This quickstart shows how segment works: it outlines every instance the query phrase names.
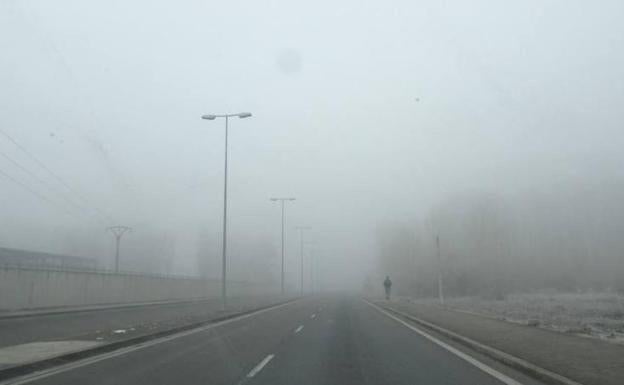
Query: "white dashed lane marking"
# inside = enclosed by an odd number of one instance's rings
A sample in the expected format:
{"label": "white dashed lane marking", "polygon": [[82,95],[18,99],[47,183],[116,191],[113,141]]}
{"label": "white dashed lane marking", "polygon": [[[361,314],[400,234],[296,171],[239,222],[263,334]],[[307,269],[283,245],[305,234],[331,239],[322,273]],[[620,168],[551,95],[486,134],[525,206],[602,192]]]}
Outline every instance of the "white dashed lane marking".
{"label": "white dashed lane marking", "polygon": [[263,369],[274,357],[274,354],[270,354],[264,358],[260,363],[249,372],[247,376],[248,378],[252,378],[253,377]]}

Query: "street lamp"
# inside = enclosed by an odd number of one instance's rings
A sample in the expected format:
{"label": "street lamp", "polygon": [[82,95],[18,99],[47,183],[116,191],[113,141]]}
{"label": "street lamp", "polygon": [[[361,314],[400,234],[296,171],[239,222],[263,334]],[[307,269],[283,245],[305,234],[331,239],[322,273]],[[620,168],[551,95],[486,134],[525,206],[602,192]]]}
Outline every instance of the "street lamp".
{"label": "street lamp", "polygon": [[316,242],[305,242],[303,246],[310,246],[309,251],[309,274],[310,288],[310,292],[313,293],[314,291],[314,283],[315,279],[318,280],[317,268],[318,268],[317,263],[317,259],[315,253],[315,248]]}
{"label": "street lamp", "polygon": [[442,271],[442,262],[440,254],[440,239],[439,235],[436,235],[436,249],[438,265],[438,294],[440,303],[443,307],[444,303],[443,280]]}
{"label": "street lamp", "polygon": [[304,273],[304,230],[308,230],[312,228],[308,226],[297,226],[296,229],[299,230],[300,234],[300,288],[301,296],[303,296],[304,288],[304,277],[303,279]]}
{"label": "street lamp", "polygon": [[217,118],[225,118],[225,145],[224,178],[224,194],[223,217],[223,232],[222,255],[222,298],[223,308],[225,309],[227,304],[226,287],[227,267],[226,263],[227,239],[227,192],[228,170],[228,122],[231,117],[247,118],[253,115],[249,112],[243,112],[235,114],[226,114],[216,115],[210,114],[202,116],[202,119],[210,120],[214,120]]}
{"label": "street lamp", "polygon": [[293,201],[297,198],[285,198],[271,198],[269,199],[274,202],[281,201],[281,294],[284,295],[284,211],[285,201]]}

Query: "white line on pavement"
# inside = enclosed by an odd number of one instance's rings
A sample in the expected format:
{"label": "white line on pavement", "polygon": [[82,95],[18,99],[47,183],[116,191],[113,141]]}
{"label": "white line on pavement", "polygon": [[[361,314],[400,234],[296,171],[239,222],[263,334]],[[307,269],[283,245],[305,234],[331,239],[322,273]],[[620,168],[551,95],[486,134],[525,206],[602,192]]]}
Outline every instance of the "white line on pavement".
{"label": "white line on pavement", "polygon": [[295,330],[295,333],[299,333],[304,327],[305,326],[301,325]]}
{"label": "white line on pavement", "polygon": [[264,358],[261,362],[248,373],[247,377],[250,378],[254,377],[257,373],[261,371],[274,357],[273,353],[268,355],[268,356]]}
{"label": "white line on pavement", "polygon": [[507,385],[522,385],[521,383],[490,367],[467,354],[440,340],[399,318],[391,314],[385,310],[374,304],[365,300],[364,301],[365,303],[379,311],[385,315],[400,323],[415,332],[459,357],[473,365]]}
{"label": "white line on pavement", "polygon": [[0,385],[16,385],[25,384],[64,372],[76,369],[101,361],[123,355],[179,338],[214,328],[251,317],[287,306],[296,302],[296,300],[262,309],[233,318],[228,319],[171,335],[124,348],[81,360],[27,375],[0,383]]}

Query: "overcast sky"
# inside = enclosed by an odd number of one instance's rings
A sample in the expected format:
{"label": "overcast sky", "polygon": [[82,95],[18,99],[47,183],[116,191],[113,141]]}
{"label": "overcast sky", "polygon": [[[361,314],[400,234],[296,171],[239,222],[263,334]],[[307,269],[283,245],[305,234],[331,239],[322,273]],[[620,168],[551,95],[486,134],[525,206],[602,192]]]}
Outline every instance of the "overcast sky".
{"label": "overcast sky", "polygon": [[[115,223],[163,228],[190,242],[200,225],[209,227],[218,239],[221,221],[223,177],[223,122],[200,120],[201,114],[251,111],[253,118],[230,121],[230,229],[235,251],[237,234],[259,233],[279,243],[279,208],[268,200],[270,196],[295,196],[297,201],[288,205],[289,254],[297,253],[294,225],[310,224],[319,254],[341,280],[356,282],[372,267],[375,250],[373,230],[380,221],[416,218],[450,195],[475,190],[507,195],[551,189],[559,183],[599,183],[624,179],[622,122],[624,115],[624,3],[620,1],[411,1],[91,1],[0,1],[0,127],[81,194],[91,209],[69,214],[0,175],[3,223],[0,242],[25,248],[32,237],[36,249],[59,248],[44,228],[61,225],[67,233],[79,228],[101,229],[105,224],[95,220],[94,207],[108,214]],[[2,135],[0,150],[54,185],[54,181]],[[0,156],[0,170],[56,201],[54,194]],[[30,224],[34,233],[23,234]]]}

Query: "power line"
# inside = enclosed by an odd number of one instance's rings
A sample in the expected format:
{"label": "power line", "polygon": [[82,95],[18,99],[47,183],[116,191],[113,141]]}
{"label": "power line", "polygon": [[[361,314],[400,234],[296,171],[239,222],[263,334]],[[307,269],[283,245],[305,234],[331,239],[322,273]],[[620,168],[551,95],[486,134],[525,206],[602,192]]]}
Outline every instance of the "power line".
{"label": "power line", "polygon": [[13,138],[4,131],[0,130],[0,134],[4,136],[23,152],[32,160],[45,170],[51,175],[60,183],[66,188],[73,193],[76,194],[70,186],[59,176],[50,169],[42,162],[33,155],[25,148],[21,145]]}
{"label": "power line", "polygon": [[[1,129],[0,134],[4,136],[29,157],[33,161],[51,175],[83,204],[83,206],[93,209],[105,222],[112,223],[114,222],[113,218],[96,206],[91,204],[84,196],[74,189],[58,175],[54,172],[41,161],[20,144],[12,137]],[[57,57],[61,65],[66,72],[69,80],[77,86],[76,78],[73,73],[71,68],[63,55],[45,32],[39,28],[40,24],[36,22],[30,23],[33,31],[35,31],[40,39]],[[92,116],[94,112],[92,107],[87,101],[87,109],[88,107]],[[37,15],[32,14],[28,15],[24,14],[24,18],[32,17]],[[88,95],[85,94],[80,100],[84,101]]]}
{"label": "power line", "polygon": [[55,206],[60,209],[67,214],[75,218],[75,215],[69,211],[64,207],[60,206],[56,203],[45,196],[34,190],[27,185],[14,178],[2,170],[0,170],[0,175],[4,176],[5,178],[21,187],[43,201]]}
{"label": "power line", "polygon": [[62,178],[54,172],[41,161],[20,144],[11,136],[2,130],[0,130],[0,134],[2,135],[14,144],[18,148],[24,153],[34,162],[48,173],[61,184],[71,193],[80,200],[87,206],[91,206],[99,215],[111,222],[112,222],[112,218],[97,207],[89,205],[89,202],[79,193],[75,190]]}
{"label": "power line", "polygon": [[0,151],[0,155],[6,159],[12,164],[27,174],[32,178],[52,191],[56,193],[64,199],[64,200],[75,208],[83,210],[86,208],[77,204],[69,199],[64,195],[60,193],[44,180],[38,177],[38,176],[28,169],[2,151]]}

